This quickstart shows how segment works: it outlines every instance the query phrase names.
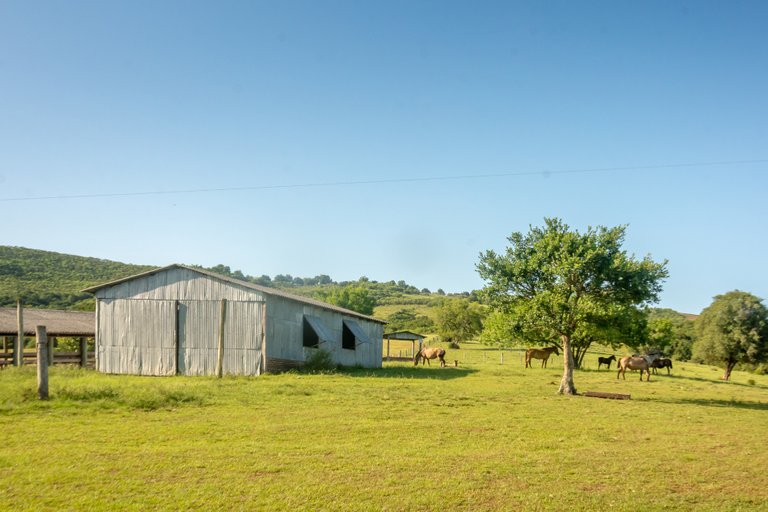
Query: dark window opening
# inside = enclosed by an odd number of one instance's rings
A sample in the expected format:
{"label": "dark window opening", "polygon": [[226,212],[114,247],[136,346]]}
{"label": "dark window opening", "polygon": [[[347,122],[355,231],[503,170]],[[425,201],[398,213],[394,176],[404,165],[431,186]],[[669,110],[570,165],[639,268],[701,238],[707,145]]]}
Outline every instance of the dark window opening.
{"label": "dark window opening", "polygon": [[320,340],[318,335],[307,320],[305,317],[303,320],[303,347],[311,347],[315,348],[319,346]]}
{"label": "dark window opening", "polygon": [[343,323],[342,344],[342,348],[345,349],[355,350],[356,346],[356,338],[354,334],[348,327],[345,322]]}

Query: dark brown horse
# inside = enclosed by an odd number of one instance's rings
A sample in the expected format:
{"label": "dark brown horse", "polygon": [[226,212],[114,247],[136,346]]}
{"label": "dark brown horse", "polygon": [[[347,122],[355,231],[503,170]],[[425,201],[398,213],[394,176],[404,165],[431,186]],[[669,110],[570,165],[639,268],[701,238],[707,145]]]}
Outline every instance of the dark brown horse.
{"label": "dark brown horse", "polygon": [[553,351],[556,355],[560,355],[559,354],[557,347],[553,346],[542,349],[531,348],[526,350],[525,357],[525,368],[532,367],[531,359],[538,359],[542,360],[542,368],[546,368],[548,359]]}
{"label": "dark brown horse", "polygon": [[643,357],[635,357],[627,356],[618,360],[618,369],[617,378],[618,380],[620,373],[626,380],[625,373],[627,369],[634,370],[640,370],[640,379],[642,382],[643,372],[644,370],[647,374],[647,381],[650,381],[650,366],[647,360]]}
{"label": "dark brown horse", "polygon": [[672,363],[671,359],[667,358],[660,358],[653,361],[650,366],[653,369],[653,373],[656,374],[656,368],[667,368],[669,376],[672,367]]}
{"label": "dark brown horse", "polygon": [[608,369],[610,370],[611,363],[616,360],[616,356],[614,355],[609,356],[611,357],[598,357],[598,369],[600,369],[603,364],[607,365]]}
{"label": "dark brown horse", "polygon": [[440,367],[448,366],[444,358],[446,352],[444,349],[437,347],[428,347],[426,348],[422,348],[414,357],[414,365],[418,365],[418,364],[421,359],[423,365],[425,360],[431,367],[430,359],[438,358],[440,362]]}

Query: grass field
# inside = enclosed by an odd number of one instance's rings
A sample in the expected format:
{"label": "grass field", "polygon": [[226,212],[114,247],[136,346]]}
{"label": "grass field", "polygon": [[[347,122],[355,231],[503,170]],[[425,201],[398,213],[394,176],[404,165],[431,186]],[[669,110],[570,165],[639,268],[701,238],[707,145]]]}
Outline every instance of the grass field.
{"label": "grass field", "polygon": [[51,401],[35,400],[35,368],[9,369],[0,372],[0,426],[4,435],[0,451],[0,509],[15,510],[673,510],[765,510],[768,499],[768,377],[735,372],[730,383],[720,382],[721,369],[676,362],[672,375],[653,375],[650,383],[639,381],[636,373],[619,382],[614,371],[580,370],[575,375],[578,390],[632,394],[631,401],[555,396],[563,358],[556,358],[549,369],[524,369],[517,351],[507,351],[503,366],[499,352],[466,345],[464,350],[450,352],[447,359],[460,361],[458,368],[418,367],[405,363],[387,363],[382,370],[351,369],[328,375],[283,374],[248,378],[157,378],[102,375],[78,369],[54,368],[51,374]]}

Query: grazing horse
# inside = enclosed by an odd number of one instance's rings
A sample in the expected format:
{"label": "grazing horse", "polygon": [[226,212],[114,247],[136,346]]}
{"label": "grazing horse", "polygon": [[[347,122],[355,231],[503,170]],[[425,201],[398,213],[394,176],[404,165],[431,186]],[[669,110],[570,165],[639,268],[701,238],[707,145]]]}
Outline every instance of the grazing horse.
{"label": "grazing horse", "polygon": [[643,372],[644,370],[647,374],[647,381],[650,381],[650,366],[647,360],[642,357],[635,357],[627,356],[618,360],[618,368],[617,379],[619,378],[619,374],[621,374],[625,380],[625,373],[627,369],[634,370],[640,370],[640,379],[642,382]]}
{"label": "grazing horse", "polygon": [[599,357],[598,360],[598,369],[600,369],[603,364],[607,365],[608,369],[610,370],[611,363],[616,360],[616,356],[614,355],[609,356],[611,357]]}
{"label": "grazing horse", "polygon": [[653,370],[653,373],[656,374],[656,368],[667,368],[669,376],[671,368],[673,367],[671,359],[667,358],[660,358],[653,361],[650,366]]}
{"label": "grazing horse", "polygon": [[557,347],[553,346],[542,349],[538,349],[532,348],[526,350],[525,357],[525,368],[532,367],[531,359],[542,359],[542,368],[546,368],[548,359],[553,351],[556,355],[560,355],[559,354]]}
{"label": "grazing horse", "polygon": [[425,360],[431,367],[430,359],[438,358],[440,362],[440,366],[443,367],[448,366],[444,358],[446,352],[443,348],[435,347],[429,347],[427,348],[422,348],[414,357],[414,366],[419,365],[418,364],[421,359],[423,365]]}

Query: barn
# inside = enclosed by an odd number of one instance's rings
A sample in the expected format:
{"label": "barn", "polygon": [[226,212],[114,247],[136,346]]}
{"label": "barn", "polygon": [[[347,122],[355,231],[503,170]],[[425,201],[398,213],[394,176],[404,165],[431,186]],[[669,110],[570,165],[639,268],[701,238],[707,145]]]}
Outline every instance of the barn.
{"label": "barn", "polygon": [[317,350],[327,350],[335,363],[346,366],[381,367],[384,321],[329,304],[184,265],[175,264],[86,289],[95,296],[96,369],[104,373],[148,375],[254,375],[299,367]]}

